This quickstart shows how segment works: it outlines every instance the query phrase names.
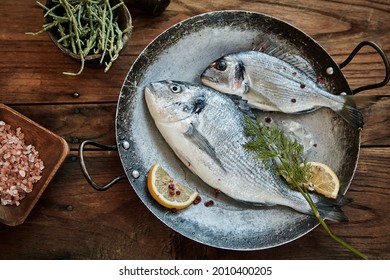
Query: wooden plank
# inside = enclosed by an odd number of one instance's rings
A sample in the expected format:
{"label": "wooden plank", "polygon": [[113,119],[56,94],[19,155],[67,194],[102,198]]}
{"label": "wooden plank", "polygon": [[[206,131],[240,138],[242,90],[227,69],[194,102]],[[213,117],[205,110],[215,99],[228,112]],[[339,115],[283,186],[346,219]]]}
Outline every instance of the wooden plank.
{"label": "wooden plank", "polygon": [[[81,172],[76,154],[72,153],[68,158],[54,180],[38,203],[25,224],[14,228],[0,225],[1,238],[0,243],[0,259],[105,259],[128,258],[132,259],[165,258],[170,258],[170,237],[172,233],[167,227],[161,225],[136,196],[127,180],[122,181],[110,189],[104,192],[97,192],[89,186]],[[104,183],[123,172],[120,162],[116,153],[108,152],[94,152],[86,154],[87,161],[91,174],[98,183]]]}
{"label": "wooden plank", "polygon": [[[343,61],[357,44],[364,40],[371,40],[380,44],[386,53],[390,54],[390,5],[389,1],[347,0],[298,0],[293,3],[287,0],[267,1],[230,0],[224,1],[172,1],[167,10],[159,17],[152,17],[131,6],[134,28],[133,37],[109,72],[105,73],[98,66],[88,64],[82,76],[70,77],[63,75],[62,71],[78,71],[78,63],[62,55],[44,33],[38,36],[25,35],[25,32],[38,30],[42,24],[42,11],[34,1],[22,1],[2,0],[0,4],[1,23],[0,28],[0,49],[2,56],[0,63],[0,102],[11,105],[15,109],[66,139],[72,148],[71,153],[25,223],[21,226],[11,227],[0,224],[0,259],[354,259],[353,255],[337,244],[319,227],[303,237],[286,245],[267,250],[248,252],[239,252],[208,247],[188,239],[170,229],[151,214],[136,195],[127,181],[122,181],[106,192],[97,192],[88,185],[80,169],[77,154],[77,149],[81,140],[92,139],[108,144],[115,144],[115,118],[116,104],[122,83],[131,65],[142,50],[159,34],[174,24],[195,15],[216,10],[237,9],[264,13],[286,21],[310,35],[339,63]],[[366,124],[362,133],[362,146],[360,159],[355,177],[347,194],[355,200],[345,210],[351,221],[345,224],[330,223],[332,230],[373,259],[390,259],[390,223],[388,219],[390,149],[389,120],[390,86],[360,94],[383,96],[379,101],[363,111]],[[354,60],[343,71],[351,88],[379,82],[384,78],[384,69],[380,58],[371,48],[364,48]],[[100,183],[106,182],[123,171],[117,152],[90,150],[86,152],[87,163],[92,176]],[[73,96],[76,91],[80,97]]]}
{"label": "wooden plank", "polygon": [[[76,152],[72,152],[24,224],[13,228],[0,224],[0,259],[184,259],[350,259],[356,257],[336,243],[319,227],[303,237],[286,245],[267,250],[247,252],[241,252],[212,248],[190,240],[171,230],[149,212],[132,189],[127,180],[122,181],[105,192],[97,192],[89,186],[81,172]],[[390,148],[363,149],[356,175],[347,194],[355,201],[343,208],[351,221],[341,224],[329,222],[332,230],[372,259],[390,259],[390,225],[387,206],[390,194],[390,189],[385,187],[390,178],[390,174],[382,169],[390,164]],[[85,154],[90,173],[97,183],[104,183],[123,172],[117,152],[90,151]]]}
{"label": "wooden plank", "polygon": [[[41,9],[33,2],[26,3],[6,0],[0,4],[7,8],[7,13],[2,19],[0,50],[3,55],[0,64],[0,73],[2,89],[0,100],[5,104],[45,103],[116,102],[121,86],[130,67],[143,48],[164,30],[184,19],[202,13],[222,9],[241,9],[264,13],[287,21],[310,35],[322,45],[336,61],[342,62],[357,44],[364,40],[372,40],[381,44],[386,52],[390,53],[390,18],[389,5],[385,3],[368,3],[364,1],[358,1],[352,5],[347,1],[319,1],[298,1],[292,5],[287,1],[281,1],[269,3],[240,1],[232,1],[214,2],[207,6],[201,2],[173,1],[166,12],[159,17],[152,17],[133,9],[134,30],[132,39],[108,73],[103,73],[102,69],[95,66],[87,66],[83,74],[77,77],[69,77],[62,74],[63,71],[77,71],[79,66],[77,62],[62,55],[55,47],[45,33],[37,36],[26,35],[25,32],[38,30],[42,23]],[[344,71],[351,88],[381,81],[384,76],[383,66],[378,55],[367,49]],[[390,95],[389,86],[374,93],[383,95]],[[81,93],[79,98],[73,98],[73,92]],[[300,14],[304,16],[305,20],[295,15]],[[328,7],[325,12],[322,7],[324,4]]]}
{"label": "wooden plank", "polygon": [[76,150],[83,140],[92,140],[100,142],[104,144],[111,145],[115,144],[115,123],[116,103],[110,103],[108,104],[77,104],[57,105],[11,106],[16,110],[48,129],[64,138],[68,143],[71,149]]}
{"label": "wooden plank", "polygon": [[364,121],[365,123],[362,133],[362,146],[390,146],[390,129],[388,129],[390,126],[390,100],[387,96],[381,98],[375,103],[363,110]]}

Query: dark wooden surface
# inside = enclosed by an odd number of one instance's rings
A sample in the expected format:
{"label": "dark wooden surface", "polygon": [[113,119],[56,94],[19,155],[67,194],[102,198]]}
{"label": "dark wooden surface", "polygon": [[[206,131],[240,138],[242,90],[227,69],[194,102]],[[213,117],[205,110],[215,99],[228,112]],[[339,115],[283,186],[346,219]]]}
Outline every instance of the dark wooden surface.
{"label": "dark wooden surface", "polygon": [[[0,259],[355,259],[354,255],[338,245],[319,227],[298,240],[276,248],[261,251],[241,252],[218,249],[199,244],[180,235],[166,226],[151,214],[136,195],[127,181],[122,181],[105,192],[97,192],[88,185],[80,170],[77,152],[80,141],[90,139],[109,144],[115,144],[114,120],[117,100],[122,83],[132,63],[147,44],[163,31],[179,21],[204,12],[227,9],[240,9],[264,13],[289,22],[310,35],[338,62],[342,62],[357,44],[365,39],[379,43],[390,56],[390,2],[386,0],[369,1],[361,0],[316,1],[312,0],[292,1],[287,0],[259,1],[231,0],[205,1],[172,1],[167,10],[159,17],[152,17],[130,5],[134,28],[132,39],[108,73],[97,67],[87,66],[81,76],[73,77],[63,75],[61,71],[78,71],[79,64],[60,53],[45,33],[35,37],[24,33],[38,30],[42,24],[42,11],[33,0],[1,0],[0,5],[0,102],[6,104],[66,139],[71,149],[70,154],[24,224],[13,227],[0,224]],[[390,217],[388,207],[390,199],[390,86],[362,93],[382,96],[379,102],[364,110],[366,124],[362,134],[361,152],[356,174],[347,194],[355,201],[344,208],[351,221],[345,224],[330,223],[332,230],[373,259],[390,259]],[[384,69],[379,56],[366,47],[344,71],[351,88],[382,81],[384,75]],[[92,149],[85,154],[91,171],[97,182],[105,182],[123,172],[117,152],[106,152]]]}

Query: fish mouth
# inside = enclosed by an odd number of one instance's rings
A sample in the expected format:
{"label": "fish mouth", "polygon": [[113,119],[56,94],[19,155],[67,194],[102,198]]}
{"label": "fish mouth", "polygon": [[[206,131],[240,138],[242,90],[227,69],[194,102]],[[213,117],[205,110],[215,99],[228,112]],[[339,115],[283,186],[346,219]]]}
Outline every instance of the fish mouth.
{"label": "fish mouth", "polygon": [[145,86],[145,90],[144,88],[145,94],[152,95],[153,95],[153,86],[152,85],[149,85]]}
{"label": "fish mouth", "polygon": [[153,91],[151,87],[152,86],[145,86],[144,90],[145,96],[146,100],[147,99],[153,96],[154,94],[153,95]]}
{"label": "fish mouth", "polygon": [[218,79],[207,75],[206,74],[202,74],[200,78],[202,82],[207,83],[218,83]]}
{"label": "fish mouth", "polygon": [[146,103],[148,104],[148,106],[155,103],[158,96],[157,92],[159,92],[154,89],[153,85],[150,84],[150,85],[145,86],[144,91]]}
{"label": "fish mouth", "polygon": [[159,89],[158,91],[156,87],[155,87],[153,83],[149,83],[151,84],[146,85],[144,89],[145,95],[146,96],[155,97],[155,98],[160,96]]}

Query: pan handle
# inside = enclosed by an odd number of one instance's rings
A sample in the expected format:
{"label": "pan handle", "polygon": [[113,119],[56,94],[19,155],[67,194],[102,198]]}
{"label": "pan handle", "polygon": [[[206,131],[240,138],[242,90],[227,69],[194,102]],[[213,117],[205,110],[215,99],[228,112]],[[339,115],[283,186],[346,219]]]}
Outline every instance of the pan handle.
{"label": "pan handle", "polygon": [[89,184],[95,189],[99,191],[103,191],[106,190],[119,181],[126,178],[126,177],[125,173],[115,178],[109,182],[103,185],[99,185],[93,181],[87,170],[86,165],[84,159],[84,149],[85,145],[92,145],[96,147],[98,147],[104,150],[117,150],[117,146],[115,145],[106,145],[90,140],[85,140],[80,144],[79,151],[79,155],[81,168],[84,175]]}
{"label": "pan handle", "polygon": [[355,94],[362,91],[377,88],[384,86],[389,82],[390,78],[390,69],[389,60],[386,55],[384,51],[380,46],[375,43],[371,41],[363,41],[355,47],[355,48],[346,60],[340,64],[339,63],[339,68],[342,69],[350,63],[350,62],[356,55],[360,50],[361,48],[365,46],[369,46],[375,49],[381,57],[383,61],[385,67],[385,71],[386,71],[384,80],[381,82],[360,87],[356,89],[352,90],[352,94]]}

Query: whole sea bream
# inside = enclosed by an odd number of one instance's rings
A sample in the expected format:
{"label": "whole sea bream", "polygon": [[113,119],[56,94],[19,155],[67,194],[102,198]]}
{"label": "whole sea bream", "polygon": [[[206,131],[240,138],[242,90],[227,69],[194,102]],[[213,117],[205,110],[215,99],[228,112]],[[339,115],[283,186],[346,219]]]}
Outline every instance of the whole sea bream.
{"label": "whole sea bream", "polygon": [[[163,81],[152,83],[145,87],[145,98],[150,113],[159,131],[177,156],[188,168],[212,188],[217,189],[234,199],[247,203],[266,206],[282,205],[306,214],[312,214],[311,208],[300,193],[290,189],[286,183],[276,172],[272,162],[268,164],[255,160],[252,154],[244,148],[243,144],[249,141],[244,134],[244,115],[254,117],[246,102],[242,100],[234,101],[226,95],[205,86],[173,81]],[[311,195],[322,215],[333,220],[344,221],[348,219],[337,205],[338,201],[331,201],[318,195]]]}
{"label": "whole sea bream", "polygon": [[360,107],[371,101],[361,96],[335,95],[319,86],[318,82],[321,81],[307,61],[296,55],[288,55],[282,52],[268,42],[267,46],[258,50],[238,52],[226,55],[210,64],[200,77],[203,84],[225,93],[239,96],[248,102],[251,107],[265,111],[277,111],[287,113],[303,113],[312,111],[322,107],[329,108],[338,114],[355,128],[362,128],[363,124],[362,113],[355,107],[358,102]]}

